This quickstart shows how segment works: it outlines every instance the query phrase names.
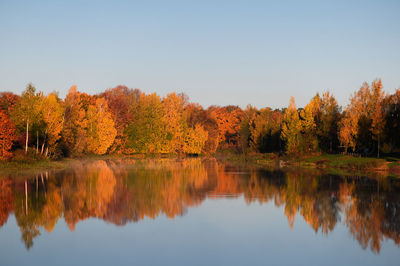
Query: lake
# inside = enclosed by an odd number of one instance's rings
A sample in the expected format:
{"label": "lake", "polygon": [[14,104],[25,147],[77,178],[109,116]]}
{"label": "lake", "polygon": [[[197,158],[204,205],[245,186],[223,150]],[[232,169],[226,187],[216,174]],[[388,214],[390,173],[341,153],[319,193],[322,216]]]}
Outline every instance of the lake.
{"label": "lake", "polygon": [[237,166],[212,159],[191,158],[185,159],[144,159],[137,159],[90,160],[75,163],[65,170],[16,175],[0,173],[0,265],[350,265],[400,265],[400,181],[394,178],[332,175],[315,170],[288,169],[284,171],[268,170],[253,166]]}

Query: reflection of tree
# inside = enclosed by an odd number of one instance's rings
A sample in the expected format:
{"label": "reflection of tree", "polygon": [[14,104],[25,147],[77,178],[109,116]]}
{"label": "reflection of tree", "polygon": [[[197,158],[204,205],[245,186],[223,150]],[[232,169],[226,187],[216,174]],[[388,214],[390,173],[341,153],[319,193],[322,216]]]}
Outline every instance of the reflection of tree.
{"label": "reflection of tree", "polygon": [[21,231],[23,240],[27,249],[31,248],[33,244],[33,239],[40,234],[39,228],[40,224],[40,216],[42,212],[42,208],[45,201],[45,193],[38,193],[37,197],[36,194],[32,193],[32,189],[38,181],[37,177],[36,179],[30,180],[25,179],[20,185],[19,183],[16,189],[15,204],[15,215],[16,219]]}
{"label": "reflection of tree", "polygon": [[62,196],[64,200],[64,218],[71,230],[74,230],[75,226],[78,221],[91,217],[104,218],[107,211],[107,207],[114,194],[114,187],[116,183],[116,180],[112,170],[108,167],[106,162],[101,160],[84,165],[77,165],[74,170],[67,173],[67,177],[62,179],[61,190],[62,188]]}
{"label": "reflection of tree", "polygon": [[373,180],[362,180],[363,187],[357,186],[354,182],[350,184],[346,183],[342,183],[341,190],[343,195],[342,200],[343,211],[345,215],[345,222],[354,238],[357,240],[364,249],[369,246],[372,251],[379,253],[381,248],[381,244],[383,240],[389,238],[394,240],[396,244],[400,245],[400,216],[397,211],[400,206],[400,198],[397,192],[393,191],[399,184],[395,183],[390,189],[391,191],[375,191],[378,187]]}
{"label": "reflection of tree", "polygon": [[0,227],[4,225],[7,221],[9,215],[12,211],[14,207],[13,205],[14,203],[12,188],[13,183],[11,178],[4,177],[0,176]]}
{"label": "reflection of tree", "polygon": [[333,230],[342,215],[344,224],[348,227],[351,234],[363,248],[369,248],[375,252],[380,252],[382,240],[391,239],[400,246],[400,215],[397,211],[400,207],[400,181],[387,179],[352,178],[324,175],[311,170],[303,171],[271,171],[226,165],[213,159],[173,159],[141,160],[121,159],[106,161],[95,161],[76,164],[73,168],[54,175],[45,173],[30,179],[18,179],[4,178],[0,180],[0,225],[4,224],[10,212],[14,210],[17,221],[22,233],[22,238],[28,249],[32,246],[34,238],[40,234],[40,227],[49,232],[53,230],[59,218],[63,216],[72,231],[79,221],[94,217],[119,225],[148,218],[154,219],[162,214],[170,218],[185,214],[189,207],[200,205],[206,198],[243,196],[248,205],[255,201],[262,203],[274,202],[275,206],[282,206],[290,227],[293,227],[296,216],[302,217],[315,231],[327,234]]}
{"label": "reflection of tree", "polygon": [[48,181],[47,188],[48,192],[46,194],[46,201],[43,206],[41,218],[41,223],[47,232],[52,232],[59,218],[62,216],[63,208],[61,195],[60,188],[56,182],[56,179],[53,178]]}

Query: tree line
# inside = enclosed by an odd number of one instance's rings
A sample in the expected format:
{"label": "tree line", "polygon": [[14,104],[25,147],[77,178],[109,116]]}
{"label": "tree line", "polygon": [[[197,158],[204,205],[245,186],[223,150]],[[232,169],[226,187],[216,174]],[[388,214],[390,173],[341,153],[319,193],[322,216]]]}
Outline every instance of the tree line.
{"label": "tree line", "polygon": [[118,153],[124,154],[143,153],[213,154],[219,150],[231,149],[246,154],[252,152],[265,153],[270,152],[292,154],[323,152],[335,153],[340,152],[354,152],[369,156],[379,156],[381,152],[390,153],[400,151],[400,88],[392,94],[385,94],[381,80],[377,79],[370,84],[365,82],[350,98],[350,103],[342,110],[333,95],[328,91],[321,94],[317,93],[304,108],[297,108],[292,96],[288,107],[280,109],[263,108],[259,109],[250,105],[243,109],[237,106],[211,106],[206,109],[198,104],[189,102],[185,94],[171,93],[162,98],[155,93],[148,94],[125,86],[118,86],[92,96],[77,90],[77,86],[72,86],[63,101],[56,92],[46,95],[38,90],[30,83],[20,96],[10,92],[0,92],[0,159],[6,159],[24,153],[56,158],[66,156],[78,156],[84,154],[95,154]]}

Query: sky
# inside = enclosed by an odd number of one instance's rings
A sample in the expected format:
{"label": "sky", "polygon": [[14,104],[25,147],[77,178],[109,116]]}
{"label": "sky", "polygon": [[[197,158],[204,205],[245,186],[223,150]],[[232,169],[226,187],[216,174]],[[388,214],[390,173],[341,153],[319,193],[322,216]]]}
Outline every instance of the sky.
{"label": "sky", "polygon": [[63,98],[74,83],[80,91],[95,94],[118,85],[139,88],[147,93],[155,92],[162,96],[174,91],[186,93],[191,101],[199,103],[206,107],[212,105],[231,105],[280,108],[288,105],[290,96],[294,96],[298,107],[304,106],[316,93],[328,90],[334,94],[340,105],[346,105],[351,94],[361,86],[364,81],[371,82],[378,77],[382,79],[385,90],[389,93],[400,87],[400,1],[249,1],[206,1],[151,1],[36,1],[0,0],[0,91],[22,92],[28,83],[33,83],[37,89],[47,93],[57,90]]}

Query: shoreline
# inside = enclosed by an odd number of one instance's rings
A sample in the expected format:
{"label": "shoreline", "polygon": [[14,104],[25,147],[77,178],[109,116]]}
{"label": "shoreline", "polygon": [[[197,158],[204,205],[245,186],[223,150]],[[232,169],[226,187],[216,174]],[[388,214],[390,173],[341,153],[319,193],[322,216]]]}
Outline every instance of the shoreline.
{"label": "shoreline", "polygon": [[118,154],[106,155],[97,155],[67,158],[63,158],[59,160],[41,160],[19,161],[0,161],[0,174],[19,173],[17,174],[66,169],[79,161],[119,159],[173,159],[196,158],[212,158],[232,164],[240,165],[253,166],[278,170],[292,169],[296,168],[315,169],[333,174],[350,175],[369,175],[373,174],[382,175],[389,177],[400,177],[400,158],[390,157],[383,158],[363,157],[355,157],[347,155],[333,154],[321,154],[295,157],[287,156],[280,156],[276,154],[269,153],[263,154],[248,154],[248,155],[233,153],[218,153],[212,156],[204,155],[196,157],[173,154],[144,154],[122,155]]}

